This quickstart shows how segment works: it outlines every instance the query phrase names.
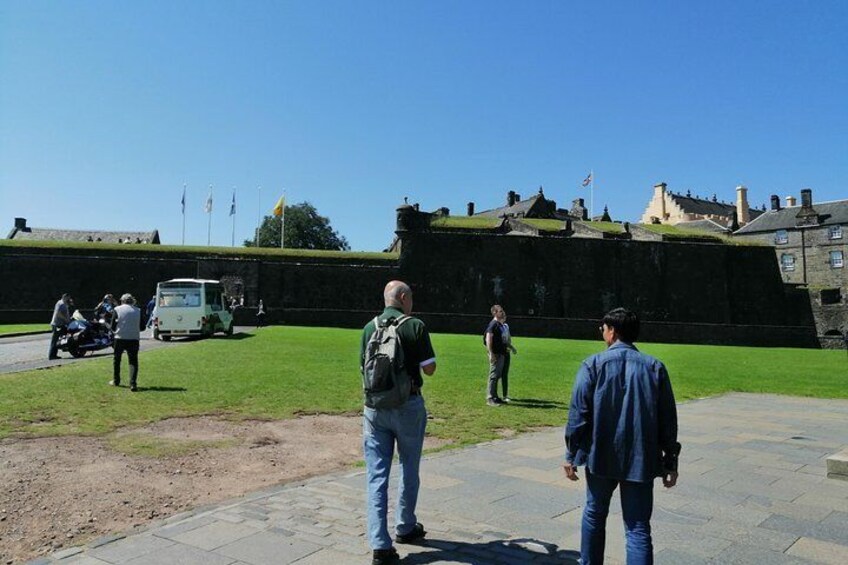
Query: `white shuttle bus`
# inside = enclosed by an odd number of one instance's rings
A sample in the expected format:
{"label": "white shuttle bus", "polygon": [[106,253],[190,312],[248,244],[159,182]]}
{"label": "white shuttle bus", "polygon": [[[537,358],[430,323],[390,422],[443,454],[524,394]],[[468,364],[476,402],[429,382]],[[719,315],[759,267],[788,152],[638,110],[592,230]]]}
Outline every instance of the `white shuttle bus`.
{"label": "white shuttle bus", "polygon": [[217,280],[191,279],[174,279],[157,284],[156,301],[154,317],[154,338],[169,341],[171,337],[192,336],[210,336],[217,332],[222,332],[230,336],[233,332],[233,316],[228,308],[223,286]]}

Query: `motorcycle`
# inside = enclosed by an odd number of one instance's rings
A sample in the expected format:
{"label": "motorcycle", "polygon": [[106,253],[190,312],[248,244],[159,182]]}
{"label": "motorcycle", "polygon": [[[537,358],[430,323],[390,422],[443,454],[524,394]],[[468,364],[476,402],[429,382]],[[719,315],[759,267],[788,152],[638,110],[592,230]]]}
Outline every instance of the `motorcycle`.
{"label": "motorcycle", "polygon": [[114,346],[114,333],[104,320],[87,320],[76,310],[64,334],[58,339],[57,348],[62,351],[66,351],[76,358],[83,357],[86,353],[96,351]]}

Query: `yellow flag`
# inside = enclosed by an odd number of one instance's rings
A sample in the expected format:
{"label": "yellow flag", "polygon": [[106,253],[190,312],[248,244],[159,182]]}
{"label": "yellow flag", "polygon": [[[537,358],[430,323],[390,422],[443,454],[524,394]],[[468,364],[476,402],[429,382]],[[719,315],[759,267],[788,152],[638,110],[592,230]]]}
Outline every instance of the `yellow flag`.
{"label": "yellow flag", "polygon": [[273,209],[273,216],[279,217],[283,215],[285,204],[285,197],[281,196]]}

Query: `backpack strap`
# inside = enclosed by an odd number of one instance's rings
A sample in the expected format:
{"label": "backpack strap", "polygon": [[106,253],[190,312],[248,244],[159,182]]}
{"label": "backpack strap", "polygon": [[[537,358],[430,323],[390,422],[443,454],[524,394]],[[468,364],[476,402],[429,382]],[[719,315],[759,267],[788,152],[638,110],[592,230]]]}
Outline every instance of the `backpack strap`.
{"label": "backpack strap", "polygon": [[399,327],[405,322],[411,319],[411,316],[405,315],[403,315],[395,320],[395,324]]}

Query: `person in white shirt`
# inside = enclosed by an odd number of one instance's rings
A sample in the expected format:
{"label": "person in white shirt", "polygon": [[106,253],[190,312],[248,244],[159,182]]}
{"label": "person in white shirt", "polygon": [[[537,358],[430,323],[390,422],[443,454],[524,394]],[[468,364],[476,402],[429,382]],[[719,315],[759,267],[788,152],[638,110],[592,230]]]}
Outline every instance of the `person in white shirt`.
{"label": "person in white shirt", "polygon": [[121,377],[120,376],[122,355],[126,350],[130,367],[130,391],[137,392],[138,357],[141,323],[141,316],[140,309],[135,306],[135,299],[131,294],[127,293],[121,296],[121,305],[115,308],[112,321],[112,326],[115,332],[113,371],[113,379],[109,384],[113,386],[120,386]]}

